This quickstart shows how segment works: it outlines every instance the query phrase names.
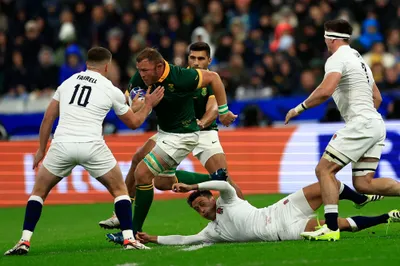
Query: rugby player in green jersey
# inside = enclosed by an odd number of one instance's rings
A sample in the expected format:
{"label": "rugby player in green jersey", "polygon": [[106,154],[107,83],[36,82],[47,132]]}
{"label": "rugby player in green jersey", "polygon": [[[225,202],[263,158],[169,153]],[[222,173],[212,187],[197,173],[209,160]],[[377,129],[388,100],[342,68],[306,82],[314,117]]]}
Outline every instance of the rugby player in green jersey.
{"label": "rugby player in green jersey", "polygon": [[[236,117],[226,109],[226,105],[218,106],[210,88],[206,88],[206,84],[217,85],[217,89],[223,89],[223,85],[215,81],[221,82],[218,75],[214,72],[191,69],[185,69],[162,62],[165,66],[164,74],[153,87],[163,85],[168,92],[161,102],[162,108],[156,108],[159,124],[159,133],[151,138],[135,155],[126,182],[129,187],[131,197],[135,197],[135,187],[137,191],[134,223],[135,230],[140,231],[153,198],[153,189],[151,181],[156,175],[155,184],[158,189],[171,189],[172,184],[176,182],[175,171],[177,165],[194,149],[194,153],[206,167],[209,172],[214,174],[216,179],[226,178],[226,173],[222,170],[216,171],[221,168],[226,168],[226,160],[219,142],[215,120],[219,109],[220,119],[225,125],[229,125]],[[189,58],[190,67],[206,69],[211,61],[209,54],[209,46],[205,43],[198,43],[191,46]],[[209,175],[177,171],[178,180],[182,182],[197,183],[210,180]],[[143,72],[145,72],[143,79],[137,74],[131,80],[129,89],[144,88],[149,83],[146,67]],[[111,228],[118,227],[118,220],[111,218],[100,223],[102,227]],[[140,167],[145,168],[151,175],[145,182],[137,179],[140,175]],[[158,52],[153,49],[147,49],[147,53],[153,56]],[[200,133],[200,144],[198,143],[199,127],[205,130]],[[138,57],[138,66],[139,72],[142,58]],[[145,60],[155,61],[147,56]],[[223,102],[225,95],[222,90]],[[195,81],[200,78],[204,81]],[[140,199],[141,194],[145,195]]]}

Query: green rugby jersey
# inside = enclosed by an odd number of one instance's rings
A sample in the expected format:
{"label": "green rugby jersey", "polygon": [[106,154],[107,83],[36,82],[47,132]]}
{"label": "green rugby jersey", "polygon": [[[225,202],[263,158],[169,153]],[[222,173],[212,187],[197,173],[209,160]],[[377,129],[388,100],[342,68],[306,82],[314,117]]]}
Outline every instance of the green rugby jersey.
{"label": "green rugby jersey", "polygon": [[[157,83],[153,84],[151,91],[153,91],[156,87],[161,85],[165,88],[164,97],[154,109],[157,115],[159,128],[163,131],[173,133],[189,133],[199,131],[199,128],[196,121],[193,98],[198,88],[202,82],[202,76],[201,72],[194,69],[188,69],[166,63],[164,73]],[[130,90],[139,87],[147,91],[147,87],[140,76],[138,71],[130,80],[128,88],[129,92]]]}
{"label": "green rugby jersey", "polygon": [[[193,96],[195,112],[195,115],[197,119],[201,119],[204,115],[206,111],[206,108],[209,97],[215,97],[213,92],[211,88],[211,86],[207,86],[200,89],[197,89],[194,96]],[[216,120],[214,120],[211,125],[206,128],[202,129],[202,131],[211,130],[218,130],[218,126],[217,125]]]}

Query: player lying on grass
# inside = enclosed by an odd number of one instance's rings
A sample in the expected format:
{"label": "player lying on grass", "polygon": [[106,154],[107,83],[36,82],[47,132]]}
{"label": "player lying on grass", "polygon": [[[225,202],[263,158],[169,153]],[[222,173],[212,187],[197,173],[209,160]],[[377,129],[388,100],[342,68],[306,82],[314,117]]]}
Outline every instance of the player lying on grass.
{"label": "player lying on grass", "polygon": [[[163,236],[153,236],[143,232],[137,233],[136,238],[143,243],[151,242],[166,245],[178,245],[223,242],[273,241],[296,240],[300,239],[303,232],[311,231],[324,224],[323,220],[318,222],[317,218],[312,218],[313,214],[322,204],[320,185],[316,183],[308,186],[282,199],[273,205],[263,208],[256,208],[248,202],[237,197],[235,190],[229,183],[222,181],[209,181],[195,185],[188,185],[180,183],[174,184],[173,188],[175,192],[186,192],[194,190],[188,198],[188,204],[203,217],[211,221],[202,231],[197,234],[188,236],[177,235]],[[338,219],[340,230],[345,231],[359,231],[379,224],[391,222],[400,222],[400,211],[393,210],[388,213],[373,217],[357,216]],[[362,195],[339,183],[342,199],[347,199],[358,202],[364,199],[361,205],[381,198]],[[210,190],[220,191],[220,196],[216,201]]]}

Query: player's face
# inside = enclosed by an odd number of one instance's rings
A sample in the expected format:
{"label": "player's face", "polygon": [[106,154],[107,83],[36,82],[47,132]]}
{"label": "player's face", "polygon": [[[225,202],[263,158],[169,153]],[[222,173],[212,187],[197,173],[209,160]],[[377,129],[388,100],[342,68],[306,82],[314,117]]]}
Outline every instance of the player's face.
{"label": "player's face", "polygon": [[205,51],[190,51],[188,58],[188,61],[189,67],[194,68],[203,69],[207,69],[209,65],[211,62],[211,58],[207,56],[207,52]]}
{"label": "player's face", "polygon": [[215,200],[213,197],[209,198],[204,196],[198,196],[192,203],[192,207],[204,218],[210,220],[215,220],[216,216]]}
{"label": "player's face", "polygon": [[147,86],[149,86],[157,82],[159,78],[162,74],[163,73],[159,74],[160,70],[160,67],[162,67],[162,64],[155,64],[154,62],[150,62],[150,61],[146,59],[141,61],[141,62],[136,64],[137,69],[142,79]]}

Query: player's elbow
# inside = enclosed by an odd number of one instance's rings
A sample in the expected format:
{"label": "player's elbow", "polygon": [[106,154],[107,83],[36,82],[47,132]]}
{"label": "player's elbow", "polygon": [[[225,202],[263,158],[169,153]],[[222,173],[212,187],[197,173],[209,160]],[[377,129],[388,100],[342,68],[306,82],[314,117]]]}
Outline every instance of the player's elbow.
{"label": "player's elbow", "polygon": [[374,103],[374,106],[377,108],[380,106],[383,100],[381,95],[379,94],[380,95],[375,95],[373,99]]}
{"label": "player's elbow", "polygon": [[129,120],[129,122],[127,126],[131,129],[133,130],[139,128],[141,125],[141,121],[135,117],[133,117],[133,118]]}

